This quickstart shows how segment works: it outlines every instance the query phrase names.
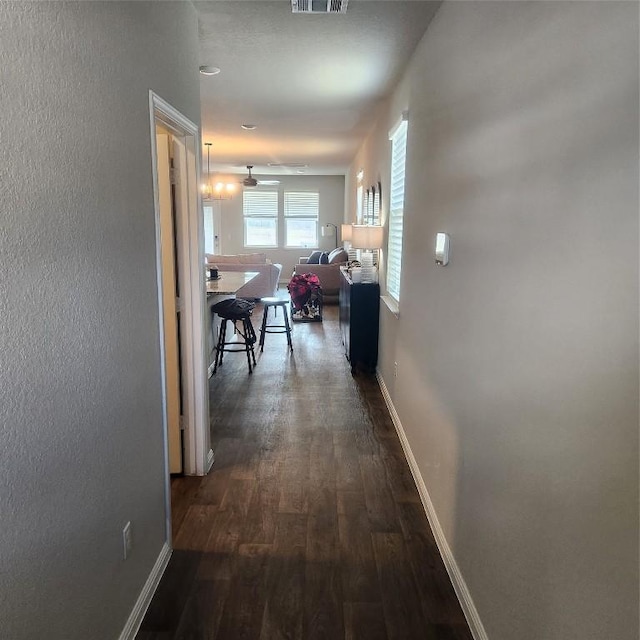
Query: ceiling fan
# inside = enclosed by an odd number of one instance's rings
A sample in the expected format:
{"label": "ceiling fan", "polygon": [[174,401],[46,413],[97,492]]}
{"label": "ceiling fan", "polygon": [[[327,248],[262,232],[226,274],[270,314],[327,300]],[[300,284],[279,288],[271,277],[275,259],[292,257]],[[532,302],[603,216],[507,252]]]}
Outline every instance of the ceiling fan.
{"label": "ceiling fan", "polygon": [[264,186],[281,184],[279,180],[258,180],[252,176],[251,170],[253,169],[253,165],[246,165],[248,172],[248,176],[243,179],[241,183],[244,187],[251,188],[260,185]]}
{"label": "ceiling fan", "polygon": [[258,185],[258,181],[254,178],[252,176],[251,171],[253,167],[253,165],[247,165],[248,172],[248,176],[242,181],[243,186],[248,187],[254,187]]}

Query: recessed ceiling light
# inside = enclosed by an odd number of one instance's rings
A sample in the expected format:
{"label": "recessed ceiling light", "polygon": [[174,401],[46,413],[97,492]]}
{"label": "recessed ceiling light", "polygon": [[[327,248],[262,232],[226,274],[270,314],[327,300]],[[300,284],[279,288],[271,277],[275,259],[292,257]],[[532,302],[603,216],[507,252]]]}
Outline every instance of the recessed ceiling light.
{"label": "recessed ceiling light", "polygon": [[255,130],[257,127],[257,125],[253,124],[242,124],[241,127],[242,129],[247,130]]}
{"label": "recessed ceiling light", "polygon": [[203,65],[199,67],[199,70],[200,74],[207,76],[211,76],[219,74],[221,70],[217,67],[209,65]]}
{"label": "recessed ceiling light", "polygon": [[297,169],[296,172],[298,174],[305,174],[305,170],[303,169]]}

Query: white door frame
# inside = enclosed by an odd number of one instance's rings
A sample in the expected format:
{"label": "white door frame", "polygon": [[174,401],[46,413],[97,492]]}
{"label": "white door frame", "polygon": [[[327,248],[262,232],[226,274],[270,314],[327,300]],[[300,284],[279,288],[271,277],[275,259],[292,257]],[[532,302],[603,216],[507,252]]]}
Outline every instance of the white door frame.
{"label": "white door frame", "polygon": [[181,344],[182,356],[184,435],[184,472],[188,475],[206,475],[214,461],[210,442],[206,342],[204,338],[205,327],[206,299],[204,273],[204,233],[201,198],[197,178],[200,173],[199,132],[198,127],[151,90],[149,96],[152,165],[156,230],[156,253],[160,323],[161,372],[162,378],[165,462],[167,471],[167,514],[170,514],[170,493],[168,465],[168,449],[166,435],[166,414],[164,348],[164,327],[162,313],[162,279],[160,245],[160,223],[157,170],[156,124],[160,123],[173,132],[175,140],[185,148],[183,167],[176,172],[176,204],[177,244],[181,299]]}

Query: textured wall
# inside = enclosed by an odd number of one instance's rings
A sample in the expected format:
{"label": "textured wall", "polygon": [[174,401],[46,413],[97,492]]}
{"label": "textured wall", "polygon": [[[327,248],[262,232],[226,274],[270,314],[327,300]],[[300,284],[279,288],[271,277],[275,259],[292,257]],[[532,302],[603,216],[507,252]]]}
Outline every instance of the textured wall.
{"label": "textured wall", "polygon": [[[392,390],[393,399],[449,542],[491,640],[638,639],[638,3],[537,3],[445,2],[415,53],[400,90],[406,99],[394,102],[352,167],[367,166],[388,171],[387,159],[374,156],[402,107],[410,110],[407,175],[405,251],[400,315],[397,320],[383,308],[381,373]],[[444,269],[434,266],[432,241],[437,230],[451,234],[451,264]],[[393,362],[398,361],[398,378],[393,380]]]}
{"label": "textured wall", "polygon": [[[160,375],[154,224],[148,100],[150,88],[199,123],[197,20],[190,2],[110,2],[48,3],[0,3],[1,114],[0,137],[0,419],[3,441],[0,451],[0,593],[0,636],[14,640],[38,638],[93,640],[117,638],[165,540]],[[128,519],[133,522],[134,553],[126,563],[122,560],[121,530]]]}

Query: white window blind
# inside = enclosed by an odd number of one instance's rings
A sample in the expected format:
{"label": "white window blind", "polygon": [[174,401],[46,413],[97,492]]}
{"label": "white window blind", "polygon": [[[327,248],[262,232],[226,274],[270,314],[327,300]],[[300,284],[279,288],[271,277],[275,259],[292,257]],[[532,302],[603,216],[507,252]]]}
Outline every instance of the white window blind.
{"label": "white window blind", "polygon": [[363,213],[362,220],[362,224],[369,225],[373,225],[377,226],[380,225],[380,192],[379,187],[373,186],[369,189],[367,189],[364,199]]}
{"label": "white window blind", "polygon": [[387,268],[387,291],[398,303],[400,299],[400,286],[402,259],[404,205],[406,152],[407,140],[407,124],[406,115],[403,113],[403,119],[390,133],[389,137],[392,142],[390,188],[389,221],[388,255]]}
{"label": "white window blind", "polygon": [[368,188],[367,192],[366,203],[366,209],[365,224],[369,225],[373,225],[374,223],[373,219],[374,215],[373,211],[374,203],[374,194],[372,190]]}
{"label": "white window blind", "polygon": [[372,224],[377,226],[381,224],[380,217],[380,206],[381,196],[380,187],[380,183],[378,183],[378,187],[374,189],[373,196],[373,218]]}
{"label": "white window blind", "polygon": [[315,192],[284,192],[285,247],[318,247],[318,240],[319,193]]}
{"label": "white window blind", "polygon": [[363,186],[359,185],[357,188],[356,197],[356,219],[358,224],[361,224],[363,219],[363,205],[364,201],[363,194]]}
{"label": "white window blind", "polygon": [[278,191],[245,190],[243,194],[244,240],[245,247],[277,247]]}

